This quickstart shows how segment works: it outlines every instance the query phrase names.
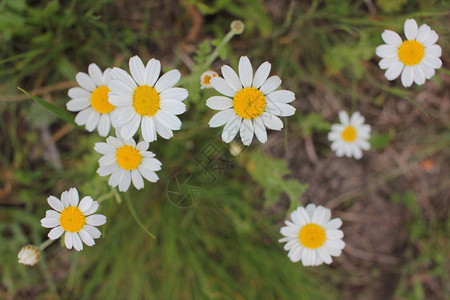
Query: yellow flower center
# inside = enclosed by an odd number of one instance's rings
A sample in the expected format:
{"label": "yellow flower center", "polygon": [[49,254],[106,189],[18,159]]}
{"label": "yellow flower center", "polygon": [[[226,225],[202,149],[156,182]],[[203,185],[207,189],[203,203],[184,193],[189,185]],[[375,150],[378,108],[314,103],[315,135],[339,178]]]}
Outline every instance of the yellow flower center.
{"label": "yellow flower center", "polygon": [[204,85],[210,85],[210,81],[212,77],[210,75],[206,75],[205,74],[204,79],[203,81]]}
{"label": "yellow flower center", "polygon": [[400,46],[398,50],[398,54],[399,60],[403,63],[408,66],[412,66],[417,64],[421,62],[421,61],[424,56],[424,46],[419,42],[415,40],[405,40]]}
{"label": "yellow flower center", "polygon": [[302,246],[306,247],[307,248],[314,249],[318,248],[322,246],[326,240],[326,234],[324,229],[320,226],[316,224],[312,223],[305,225],[300,231],[298,237]]}
{"label": "yellow flower center", "polygon": [[264,111],[266,105],[265,96],[257,89],[253,87],[248,88],[244,88],[236,93],[233,99],[233,106],[235,111],[237,115],[245,119],[252,119],[260,116]]}
{"label": "yellow flower center", "polygon": [[356,138],[357,137],[355,128],[352,126],[347,126],[342,133],[342,139],[347,142],[353,142]]}
{"label": "yellow flower center", "polygon": [[82,213],[78,207],[69,206],[62,211],[59,219],[61,227],[66,231],[71,232],[78,232],[83,228],[86,223],[86,218],[84,214]]}
{"label": "yellow flower center", "polygon": [[119,148],[116,153],[117,162],[120,167],[126,170],[133,170],[137,168],[141,163],[142,159],[142,156],[137,149],[136,150],[133,146],[127,145],[126,145]]}
{"label": "yellow flower center", "polygon": [[136,113],[142,116],[152,116],[156,114],[160,107],[160,97],[158,92],[152,87],[145,85],[141,85],[143,86],[138,86],[135,90],[133,94],[133,108],[135,109]]}
{"label": "yellow flower center", "polygon": [[91,105],[93,109],[100,113],[108,113],[114,110],[115,106],[109,103],[108,98],[108,94],[111,90],[106,86],[100,86],[93,91],[91,95]]}

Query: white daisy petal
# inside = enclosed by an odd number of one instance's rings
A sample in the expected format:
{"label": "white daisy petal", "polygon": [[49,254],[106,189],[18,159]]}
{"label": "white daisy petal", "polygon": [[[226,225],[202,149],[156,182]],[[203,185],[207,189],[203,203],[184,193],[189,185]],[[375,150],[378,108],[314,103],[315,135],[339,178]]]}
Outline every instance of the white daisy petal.
{"label": "white daisy petal", "polygon": [[68,95],[69,97],[74,99],[79,98],[85,98],[90,99],[91,95],[92,94],[88,91],[82,88],[78,87],[73,87],[68,90]]}
{"label": "white daisy petal", "polygon": [[395,63],[400,63],[400,62],[397,56],[392,56],[394,57],[387,58],[383,58],[379,63],[379,67],[383,70],[387,69],[388,68]]}
{"label": "white daisy petal", "polygon": [[100,237],[101,235],[101,234],[100,230],[93,226],[89,225],[85,225],[83,229],[85,231],[93,238],[96,239]]}
{"label": "white daisy petal", "polygon": [[425,75],[421,67],[419,66],[413,66],[412,69],[413,67],[414,78],[414,82],[419,85],[420,85],[424,84],[426,79],[425,80]]}
{"label": "white daisy petal", "polygon": [[227,65],[223,65],[225,66],[222,66],[221,70],[223,77],[230,87],[236,92],[242,89],[242,85],[240,79],[236,73],[232,68]]}
{"label": "white daisy petal", "polygon": [[383,41],[387,44],[391,45],[397,48],[402,44],[402,40],[400,36],[395,32],[391,30],[385,30],[381,36],[382,36]]}
{"label": "white daisy petal", "polygon": [[221,136],[223,141],[227,143],[231,142],[236,136],[240,129],[242,121],[242,118],[241,118],[235,114],[233,114],[233,116],[227,121],[225,125]]}
{"label": "white daisy petal", "polygon": [[269,99],[275,102],[282,103],[289,103],[295,100],[295,95],[293,92],[286,90],[279,90],[272,92],[266,96],[269,98]]}
{"label": "white daisy petal", "polygon": [[100,136],[105,137],[109,134],[111,126],[110,116],[107,114],[101,114],[100,119],[98,125],[98,131]]}
{"label": "white daisy petal", "polygon": [[155,117],[159,122],[168,128],[172,130],[178,130],[181,128],[181,124],[182,124],[179,118],[173,114],[169,112],[164,110],[160,110]]}
{"label": "white daisy petal", "polygon": [[52,218],[59,219],[60,215],[61,214],[54,210],[47,210],[46,213],[46,217],[48,218]]}
{"label": "white daisy petal", "polygon": [[72,249],[73,243],[73,234],[71,232],[67,232],[66,230],[65,237],[65,245],[67,249]]}
{"label": "white daisy petal", "polygon": [[219,112],[214,115],[209,122],[209,126],[213,128],[222,126],[223,125],[233,118],[236,115],[233,109],[228,109]]}
{"label": "white daisy petal", "polygon": [[339,218],[335,218],[326,223],[328,224],[326,224],[324,227],[326,230],[332,230],[340,228],[342,225],[342,220]]}
{"label": "white daisy petal", "polygon": [[73,248],[78,251],[81,251],[83,248],[83,244],[78,233],[74,232],[72,235],[73,241]]}
{"label": "white daisy petal", "polygon": [[166,100],[162,100],[160,103],[160,109],[167,111],[175,115],[179,115],[185,112],[186,110],[186,105],[182,102],[178,100],[174,100],[168,99]]}
{"label": "white daisy petal", "polygon": [[258,117],[258,118],[253,119],[253,123],[255,135],[257,138],[261,143],[265,143],[267,140],[267,134],[266,129],[263,122],[262,118]]}
{"label": "white daisy petal", "polygon": [[413,19],[407,19],[404,25],[404,29],[405,35],[408,40],[415,40],[418,32],[418,27],[416,21]]}
{"label": "white daisy petal", "polygon": [[144,182],[142,177],[140,173],[137,169],[131,171],[131,176],[132,182],[136,189],[139,189],[137,190],[144,188]]}
{"label": "white daisy petal", "polygon": [[280,118],[279,118],[273,114],[266,112],[264,112],[261,116],[265,126],[270,129],[275,130],[281,130],[284,126],[284,125]]}
{"label": "white daisy petal", "polygon": [[[126,172],[122,172],[122,175],[119,181],[119,191],[124,192],[126,192],[129,188],[131,184],[131,176],[130,171],[124,171]],[[94,224],[89,224],[92,225]]]}
{"label": "white daisy petal", "polygon": [[93,63],[89,65],[88,70],[89,75],[96,86],[102,86],[103,84],[103,74],[99,67],[95,64]]}
{"label": "white daisy petal", "polygon": [[268,94],[274,91],[280,86],[282,82],[280,78],[277,76],[272,76],[268,78],[259,89],[264,95]]}
{"label": "white daisy petal", "polygon": [[56,226],[58,227],[53,228],[48,234],[49,239],[54,240],[58,238],[64,233],[64,229],[60,226]]}
{"label": "white daisy petal", "polygon": [[393,80],[397,78],[401,73],[404,67],[404,64],[399,61],[397,61],[391,65],[386,71],[385,73],[385,77],[389,80]]}
{"label": "white daisy petal", "polygon": [[68,191],[64,191],[63,193],[62,191],[61,197],[61,201],[65,209],[66,208],[70,206],[70,200],[69,193]]}
{"label": "white daisy petal", "polygon": [[127,85],[133,90],[137,87],[136,83],[132,77],[124,70],[116,67],[112,69],[111,74],[112,79],[111,82],[115,80],[121,81],[121,82],[126,84]]}
{"label": "white daisy petal", "polygon": [[47,217],[40,220],[41,224],[44,228],[53,228],[60,225],[60,221],[58,219],[54,218],[47,218]]}
{"label": "white daisy petal", "polygon": [[215,77],[210,80],[211,84],[215,90],[224,95],[230,97],[234,97],[234,96],[236,93],[236,91],[231,87],[229,85],[223,78],[217,77]]}
{"label": "white daisy petal", "polygon": [[233,102],[230,98],[222,96],[215,96],[208,98],[206,101],[206,105],[210,108],[216,110],[222,110],[227,109],[233,107]]}
{"label": "white daisy petal", "polygon": [[441,56],[442,54],[442,49],[439,45],[435,44],[432,45],[425,48],[425,55],[428,56],[433,56],[437,58]]}
{"label": "white daisy petal", "polygon": [[239,77],[243,87],[246,88],[251,87],[253,79],[253,70],[250,61],[247,56],[241,56],[239,63],[238,70],[239,68]]}
{"label": "white daisy petal", "polygon": [[278,116],[285,117],[294,115],[296,110],[294,107],[288,104],[271,102],[266,104],[266,108],[267,112],[274,114]]}
{"label": "white daisy petal", "polygon": [[120,127],[120,134],[121,134],[123,138],[128,139],[132,138],[137,131],[139,127],[141,120],[141,116],[137,114],[135,114],[131,120],[127,123]]}
{"label": "white daisy petal", "polygon": [[73,188],[69,189],[69,197],[70,205],[75,207],[78,206],[79,200],[79,196],[78,192],[76,188]]}
{"label": "white daisy petal", "polygon": [[142,118],[142,135],[145,141],[147,142],[151,142],[157,140],[156,128],[153,117],[152,117],[147,116]]}
{"label": "white daisy petal", "polygon": [[76,80],[80,86],[86,90],[93,92],[96,88],[96,86],[92,79],[87,74],[82,72],[78,72],[76,75]]}
{"label": "white daisy petal", "polygon": [[147,64],[145,69],[144,76],[144,84],[150,86],[154,86],[160,74],[161,70],[161,65],[160,61],[155,59],[151,59]]}
{"label": "white daisy petal", "polygon": [[82,229],[81,231],[80,229],[79,236],[80,236],[82,241],[88,246],[92,246],[96,243],[95,242],[93,238],[86,230]]}
{"label": "white daisy petal", "polygon": [[171,99],[174,100],[178,100],[182,101],[186,99],[187,98],[189,94],[187,90],[183,88],[182,88],[174,87],[176,88],[171,88],[167,89],[160,93],[160,96],[161,100]]}
{"label": "white daisy petal", "polygon": [[90,106],[91,104],[91,102],[89,98],[75,98],[66,103],[66,106],[67,110],[74,112],[80,111]]}
{"label": "white daisy petal", "polygon": [[334,239],[342,239],[344,235],[342,231],[340,230],[327,230],[326,233],[327,238]]}
{"label": "white daisy petal", "polygon": [[145,69],[144,65],[141,59],[137,56],[134,56],[130,58],[129,62],[129,66],[130,72],[135,81],[140,85],[145,85],[146,83],[145,76],[144,78]]}
{"label": "white daisy petal", "polygon": [[97,112],[93,110],[88,118],[85,126],[87,131],[91,132],[96,129],[97,126],[99,122],[100,118],[100,114]]}
{"label": "white daisy petal", "polygon": [[93,201],[93,202],[90,208],[83,212],[86,216],[90,215],[94,213],[98,210],[99,206],[99,203],[97,201]]}
{"label": "white daisy petal", "polygon": [[436,43],[439,37],[437,33],[433,30],[431,30],[427,37],[423,42],[423,45],[424,47],[428,47]]}
{"label": "white daisy petal", "polygon": [[88,225],[95,226],[100,226],[106,223],[106,217],[100,214],[94,214],[96,215],[91,215],[87,217],[86,218],[86,222]]}
{"label": "white daisy petal", "polygon": [[258,89],[259,88],[260,88],[267,79],[270,73],[271,68],[271,64],[267,61],[260,65],[260,66],[255,73],[253,80],[252,86]]}
{"label": "white daisy petal", "polygon": [[111,80],[108,86],[112,93],[111,92],[111,96],[115,96],[118,98],[114,100],[113,101],[109,100],[110,103],[114,105],[113,103],[116,102],[120,103],[119,99],[123,98],[128,100],[130,96],[132,96],[134,92],[134,89],[124,82],[120,80]]}
{"label": "white daisy petal", "polygon": [[171,88],[176,84],[177,84],[181,77],[181,73],[177,70],[175,69],[170,71],[169,71],[160,77],[158,81],[156,83],[154,87],[156,91],[160,93],[165,90]]}
{"label": "white daisy petal", "polygon": [[412,84],[414,80],[414,75],[413,68],[409,66],[405,66],[402,72],[401,79],[401,81],[404,87],[410,87]]}
{"label": "white daisy petal", "polygon": [[53,196],[49,196],[47,199],[48,204],[55,210],[59,212],[61,212],[64,208],[64,207],[61,201],[57,198]]}
{"label": "white daisy petal", "polygon": [[424,42],[428,37],[431,31],[431,29],[428,25],[424,24],[419,27],[418,32],[416,39],[419,42],[423,44]]}
{"label": "white daisy petal", "polygon": [[376,55],[382,58],[388,58],[393,57],[398,55],[397,52],[398,52],[396,47],[392,46],[393,45],[383,44],[385,45],[378,46],[376,49]]}
{"label": "white daisy petal", "polygon": [[172,130],[168,128],[163,124],[160,122],[158,118],[153,118],[154,121],[157,133],[163,138],[166,139],[170,139],[173,135],[173,134]]}
{"label": "white daisy petal", "polygon": [[240,129],[240,134],[243,144],[247,146],[251,144],[252,140],[253,140],[254,130],[253,124],[251,119],[244,119],[242,122]]}
{"label": "white daisy petal", "polygon": [[86,211],[91,207],[93,203],[93,199],[89,196],[84,196],[79,205],[79,207],[80,211],[84,213]]}
{"label": "white daisy petal", "polygon": [[442,67],[442,62],[439,58],[430,56],[425,56],[423,59],[423,63],[428,66],[434,69],[438,69]]}

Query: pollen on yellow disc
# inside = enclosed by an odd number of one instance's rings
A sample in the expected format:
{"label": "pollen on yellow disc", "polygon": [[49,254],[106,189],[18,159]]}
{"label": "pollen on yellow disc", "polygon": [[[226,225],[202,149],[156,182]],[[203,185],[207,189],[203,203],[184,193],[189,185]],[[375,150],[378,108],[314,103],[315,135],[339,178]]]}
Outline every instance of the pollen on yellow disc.
{"label": "pollen on yellow disc", "polygon": [[62,211],[59,219],[61,227],[66,231],[71,232],[78,232],[83,228],[86,223],[86,218],[84,214],[82,213],[78,207],[69,206]]}
{"label": "pollen on yellow disc", "polygon": [[266,105],[265,96],[257,89],[253,87],[248,88],[244,88],[237,92],[233,98],[233,106],[235,111],[237,115],[245,119],[252,119],[260,116],[264,111]]}
{"label": "pollen on yellow disc", "polygon": [[357,136],[355,128],[352,126],[347,126],[342,133],[342,139],[347,142],[353,142],[356,138]]}
{"label": "pollen on yellow disc", "polygon": [[112,111],[115,107],[115,106],[109,103],[108,98],[108,94],[111,90],[106,86],[100,86],[93,91],[91,95],[91,105],[93,109],[100,113],[108,113]]}
{"label": "pollen on yellow disc", "polygon": [[326,234],[324,229],[320,226],[316,224],[312,223],[305,225],[300,231],[298,237],[302,245],[303,246],[307,248],[314,249],[318,248],[322,246],[326,240]]}
{"label": "pollen on yellow disc", "polygon": [[130,171],[136,169],[140,165],[142,160],[142,156],[137,149],[132,146],[128,145],[126,145],[121,147],[117,150],[116,155],[117,161],[119,166],[124,169]]}
{"label": "pollen on yellow disc", "polygon": [[145,85],[141,85],[143,86],[138,86],[135,90],[133,94],[133,107],[137,114],[144,116],[154,116],[160,108],[160,98],[159,94],[153,87]]}
{"label": "pollen on yellow disc", "polygon": [[411,66],[419,64],[422,60],[425,54],[424,47],[421,43],[415,40],[405,40],[400,46],[398,50],[398,54],[399,60],[403,63],[408,66]]}

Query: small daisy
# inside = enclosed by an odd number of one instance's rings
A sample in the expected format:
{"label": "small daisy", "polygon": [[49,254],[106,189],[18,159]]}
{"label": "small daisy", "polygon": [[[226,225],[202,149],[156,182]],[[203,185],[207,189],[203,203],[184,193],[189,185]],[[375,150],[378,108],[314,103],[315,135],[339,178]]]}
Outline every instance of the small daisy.
{"label": "small daisy", "polygon": [[83,242],[89,246],[93,246],[95,243],[94,239],[100,238],[101,232],[95,226],[100,226],[106,223],[106,216],[99,214],[94,214],[97,210],[99,206],[98,202],[93,200],[89,195],[79,201],[79,195],[76,188],[72,188],[68,191],[64,191],[61,195],[61,200],[53,196],[48,197],[47,201],[54,210],[47,210],[45,218],[41,219],[41,225],[46,228],[54,228],[49,232],[48,237],[53,240],[58,239],[65,231],[65,244],[68,249],[74,248],[78,251],[83,249]]}
{"label": "small daisy", "polygon": [[442,50],[440,46],[436,44],[439,35],[427,25],[423,24],[419,29],[416,21],[412,19],[407,19],[404,25],[404,30],[407,40],[403,42],[399,35],[395,32],[390,30],[385,30],[382,35],[382,39],[387,43],[376,48],[376,55],[382,58],[379,64],[381,69],[387,69],[384,76],[389,80],[395,80],[401,73],[401,81],[404,87],[410,87],[414,81],[418,85],[424,84],[425,80],[431,78],[435,73],[435,69],[439,69],[442,65],[442,61],[438,58],[442,55]]}
{"label": "small daisy", "polygon": [[234,139],[239,131],[243,145],[250,145],[254,134],[261,143],[267,142],[267,136],[266,127],[275,130],[281,130],[283,123],[278,116],[284,117],[293,115],[295,112],[295,108],[287,103],[289,103],[295,100],[295,94],[287,90],[276,90],[281,84],[281,79],[277,76],[272,76],[268,78],[270,72],[271,66],[270,62],[265,62],[258,68],[254,74],[252,66],[249,60],[246,56],[241,56],[239,63],[239,77],[231,67],[224,65],[221,70],[224,78],[218,77],[210,79],[212,86],[219,92],[226,96],[214,96],[207,99],[207,106],[212,109],[221,111],[212,117],[209,123],[210,127],[219,127],[226,124],[222,134],[222,140],[227,143]]}
{"label": "small daisy", "polygon": [[79,112],[74,121],[81,126],[86,125],[86,129],[91,132],[97,128],[100,136],[108,136],[112,124],[114,128],[116,125],[114,121],[116,117],[115,114],[116,113],[115,106],[108,102],[108,93],[110,92],[108,85],[111,79],[111,69],[106,69],[103,73],[96,64],[90,64],[88,70],[88,74],[82,72],[76,73],[76,79],[80,87],[76,87],[69,89],[68,94],[71,99],[66,105],[67,110],[74,112]]}
{"label": "small daisy", "polygon": [[149,147],[149,143],[144,141],[137,144],[133,139],[124,139],[117,131],[117,137],[108,137],[105,143],[96,143],[94,149],[99,153],[105,155],[99,159],[99,168],[96,172],[101,176],[107,176],[111,175],[109,179],[109,185],[113,187],[119,186],[119,191],[126,192],[132,182],[136,189],[142,189],[144,185],[143,177],[151,182],[156,182],[160,179],[155,172],[161,170],[161,162],[155,158],[155,154],[150,151],[146,151]]}
{"label": "small daisy", "polygon": [[304,266],[317,266],[323,263],[330,264],[332,260],[331,256],[340,257],[345,244],[342,240],[344,235],[340,228],[342,224],[342,220],[338,218],[330,220],[331,214],[330,210],[322,206],[316,206],[310,203],[306,208],[300,207],[290,214],[292,222],[286,220],[285,223],[287,226],[282,227],[280,231],[285,237],[279,240],[279,242],[288,242],[284,245],[284,249],[288,251],[288,256],[292,262],[297,262],[301,260]]}
{"label": "small daisy", "polygon": [[206,88],[211,89],[212,87],[210,80],[214,77],[218,77],[218,75],[215,71],[209,70],[201,74],[201,89],[202,89]]}
{"label": "small daisy", "polygon": [[370,144],[368,141],[370,138],[371,126],[364,123],[364,117],[358,112],[354,112],[350,118],[345,111],[339,111],[339,117],[341,124],[333,124],[327,138],[332,142],[331,147],[338,157],[346,156],[347,157],[353,157],[359,160],[362,156],[362,150],[370,150]]}
{"label": "small daisy", "polygon": [[181,127],[181,120],[175,115],[180,115],[186,111],[186,106],[182,101],[188,97],[188,91],[183,88],[176,88],[172,87],[180,80],[182,74],[177,70],[172,70],[166,73],[159,78],[161,67],[160,61],[152,58],[145,67],[142,61],[137,55],[129,59],[129,67],[132,77],[125,71],[119,68],[114,68],[112,72],[113,79],[109,85],[111,91],[109,94],[109,100],[113,105],[117,106],[118,114],[117,122],[122,136],[127,140],[133,137],[140,125],[143,138],[147,142],[151,142],[157,140],[157,133],[162,137],[169,140],[173,135],[173,130],[179,130]]}

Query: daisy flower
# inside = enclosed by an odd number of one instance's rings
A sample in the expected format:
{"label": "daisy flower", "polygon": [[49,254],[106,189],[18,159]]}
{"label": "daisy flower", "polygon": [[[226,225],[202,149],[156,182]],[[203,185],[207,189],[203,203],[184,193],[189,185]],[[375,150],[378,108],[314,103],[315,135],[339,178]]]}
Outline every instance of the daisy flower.
{"label": "daisy flower", "polygon": [[163,138],[168,139],[173,136],[173,130],[179,130],[181,127],[181,121],[176,115],[183,114],[186,110],[186,106],[182,101],[188,97],[188,91],[183,88],[176,88],[172,87],[180,80],[182,74],[177,70],[172,70],[166,73],[159,78],[161,67],[160,61],[152,58],[145,67],[142,61],[137,55],[129,59],[129,67],[132,77],[125,71],[119,68],[114,68],[112,72],[113,80],[110,81],[109,88],[110,89],[109,98],[110,103],[117,106],[118,114],[117,122],[122,136],[127,140],[133,137],[140,125],[143,138],[147,142],[151,142],[157,140],[157,133]]}
{"label": "daisy flower", "polygon": [[97,210],[99,206],[98,202],[93,200],[89,195],[79,201],[79,195],[76,187],[66,191],[61,194],[61,200],[53,196],[48,197],[47,201],[54,210],[47,210],[45,218],[40,220],[42,226],[46,228],[54,228],[49,232],[48,237],[53,240],[58,239],[65,231],[65,246],[69,249],[74,248],[78,251],[83,249],[83,242],[89,246],[93,246],[95,243],[94,239],[100,238],[101,232],[94,226],[100,226],[106,223],[106,216],[99,214],[94,214]]}
{"label": "daisy flower", "polygon": [[76,73],[76,79],[80,87],[69,88],[68,95],[71,99],[66,105],[67,110],[74,112],[79,112],[74,121],[81,126],[86,125],[86,129],[91,132],[97,128],[99,135],[104,137],[109,134],[111,126],[116,127],[115,120],[116,107],[108,102],[108,93],[110,92],[108,85],[111,79],[111,69],[106,69],[103,73],[96,64],[90,64],[88,68],[88,74],[82,72]]}
{"label": "daisy flower", "polygon": [[94,149],[99,153],[104,155],[99,160],[99,168],[96,172],[101,176],[110,176],[109,181],[109,185],[113,187],[119,186],[119,191],[126,192],[132,182],[136,189],[142,189],[144,185],[143,177],[151,182],[156,182],[160,179],[155,172],[161,170],[161,162],[155,158],[155,153],[146,150],[149,148],[149,143],[144,141],[137,144],[133,139],[124,139],[117,131],[117,137],[108,137],[105,143],[96,143]]}
{"label": "daisy flower", "polygon": [[279,117],[292,116],[295,112],[295,108],[287,103],[289,103],[295,100],[295,94],[287,90],[276,90],[281,84],[281,79],[277,76],[272,76],[268,78],[271,68],[270,62],[265,62],[258,68],[254,74],[252,66],[249,60],[246,56],[241,56],[239,63],[239,77],[231,67],[224,65],[221,69],[223,77],[216,77],[211,79],[211,83],[214,88],[225,96],[214,96],[209,98],[206,103],[209,108],[220,111],[212,117],[209,123],[209,127],[218,127],[225,125],[222,134],[222,140],[227,143],[234,139],[239,131],[243,145],[250,145],[254,134],[261,143],[267,142],[267,136],[266,127],[275,130],[281,130],[283,123]]}
{"label": "daisy flower", "polygon": [[301,260],[304,266],[317,266],[323,263],[330,264],[332,260],[331,256],[339,257],[346,244],[342,241],[343,235],[342,231],[338,229],[342,224],[342,220],[338,218],[330,220],[331,214],[330,210],[322,206],[316,206],[313,204],[308,204],[306,208],[300,207],[290,214],[292,222],[287,220],[285,222],[286,226],[282,227],[280,231],[285,237],[279,240],[279,242],[287,242],[284,246],[285,251],[289,251],[288,256],[292,262],[297,262]]}
{"label": "daisy flower", "polygon": [[201,83],[201,89],[202,89],[206,88],[211,89],[212,87],[210,80],[214,77],[218,77],[218,76],[217,72],[210,70],[209,70],[202,73],[200,81]]}
{"label": "daisy flower", "polygon": [[404,30],[407,40],[403,41],[399,35],[395,32],[390,30],[385,30],[381,36],[386,44],[377,47],[376,51],[376,55],[382,58],[379,65],[382,70],[386,69],[385,76],[388,80],[395,80],[401,73],[401,81],[404,87],[410,87],[414,81],[418,85],[424,84],[425,80],[431,78],[435,73],[435,69],[439,69],[442,65],[442,61],[438,58],[441,56],[442,50],[440,46],[436,44],[439,35],[427,25],[423,24],[419,29],[416,21],[412,19],[407,19],[404,25]]}
{"label": "daisy flower", "polygon": [[362,150],[370,150],[370,144],[368,141],[370,138],[371,126],[364,123],[364,117],[358,112],[354,112],[350,118],[345,111],[339,111],[339,117],[341,124],[333,124],[327,138],[332,142],[331,147],[338,157],[346,156],[347,157],[353,157],[359,160],[362,156]]}

